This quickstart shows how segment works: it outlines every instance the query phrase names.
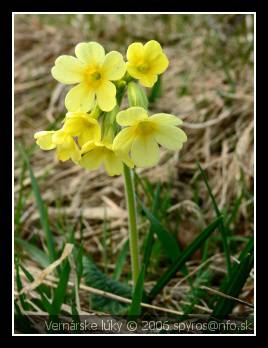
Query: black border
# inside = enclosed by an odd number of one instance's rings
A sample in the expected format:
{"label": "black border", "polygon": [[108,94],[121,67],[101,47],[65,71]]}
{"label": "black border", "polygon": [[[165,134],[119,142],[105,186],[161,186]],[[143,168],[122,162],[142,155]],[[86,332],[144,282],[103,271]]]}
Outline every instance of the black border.
{"label": "black border", "polygon": [[2,153],[1,158],[1,196],[0,200],[1,204],[0,211],[0,250],[1,288],[0,303],[2,324],[1,322],[1,333],[7,334],[12,332],[12,242],[12,185],[13,181],[12,172],[12,78],[12,28],[11,24],[12,17],[11,13],[5,13],[1,12],[0,27],[0,31],[2,34],[2,47],[0,57],[0,66],[1,94],[0,113],[1,121],[0,136]]}
{"label": "black border", "polygon": [[1,228],[0,235],[3,240],[0,243],[0,264],[2,273],[1,278],[0,306],[1,310],[1,316],[4,320],[1,326],[1,333],[8,334],[12,334],[12,266],[13,262],[12,257],[12,184],[13,180],[12,173],[12,69],[12,13],[17,12],[123,12],[234,12],[256,12],[256,2],[248,0],[224,0],[220,1],[210,0],[188,0],[183,2],[176,0],[170,1],[136,0],[135,2],[114,0],[105,1],[79,0],[54,0],[38,1],[22,0],[14,1],[10,0],[0,12],[1,51],[0,55],[1,83],[1,103],[0,101],[1,133],[0,137],[1,143],[1,208],[0,212],[1,220]]}
{"label": "black border", "polygon": [[220,1],[210,0],[189,0],[185,1],[175,0],[138,0],[134,1],[118,0],[104,0],[100,1],[92,0],[48,0],[44,1],[28,0],[9,0],[10,3],[6,3],[6,10],[16,12],[46,11],[51,12],[55,11],[60,12],[65,12],[69,11],[78,12],[82,11],[85,12],[107,11],[112,12],[141,12],[145,11],[152,12],[182,12],[186,11],[193,12],[256,12],[256,0],[224,0]]}

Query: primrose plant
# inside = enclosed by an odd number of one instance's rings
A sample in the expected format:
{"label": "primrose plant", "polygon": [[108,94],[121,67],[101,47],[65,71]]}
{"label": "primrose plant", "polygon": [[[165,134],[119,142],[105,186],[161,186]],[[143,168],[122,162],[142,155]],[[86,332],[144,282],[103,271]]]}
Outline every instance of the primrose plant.
{"label": "primrose plant", "polygon": [[[180,150],[187,138],[186,134],[178,127],[183,123],[178,117],[164,113],[160,113],[149,116],[147,98],[142,86],[150,88],[156,83],[158,76],[167,69],[169,62],[160,45],[157,41],[151,40],[144,45],[138,42],[133,43],[128,47],[125,61],[121,53],[114,51],[105,54],[104,48],[97,42],[79,43],[75,48],[75,56],[63,55],[57,58],[51,72],[54,78],[62,84],[74,85],[66,95],[65,102],[67,112],[60,129],[49,131],[38,131],[34,136],[38,145],[44,150],[56,149],[56,158],[61,161],[70,160],[88,170],[94,170],[103,165],[107,173],[111,176],[124,174],[125,188],[129,219],[129,236],[133,283],[136,284],[139,273],[139,249],[135,197],[132,170],[135,166],[140,168],[156,166],[160,157],[159,145],[173,151]],[[128,93],[129,108],[120,111],[120,106],[125,93]]]}

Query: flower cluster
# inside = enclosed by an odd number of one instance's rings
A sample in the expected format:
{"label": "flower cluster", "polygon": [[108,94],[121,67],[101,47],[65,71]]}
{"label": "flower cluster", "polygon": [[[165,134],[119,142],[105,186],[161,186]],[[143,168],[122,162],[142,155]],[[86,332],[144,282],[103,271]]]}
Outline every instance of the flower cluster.
{"label": "flower cluster", "polygon": [[[104,48],[96,42],[80,43],[74,48],[76,57],[64,55],[57,58],[51,72],[54,78],[61,83],[74,85],[66,95],[65,104],[67,111],[61,129],[54,131],[42,131],[35,133],[36,143],[44,150],[56,149],[57,159],[61,161],[71,160],[89,170],[94,170],[102,165],[110,176],[122,174],[124,164],[130,167],[150,167],[156,165],[159,160],[159,145],[171,150],[179,150],[187,139],[186,135],[178,126],[183,123],[177,116],[161,113],[149,116],[147,109],[148,104],[147,97],[137,82],[146,87],[152,87],[159,77],[167,68],[169,63],[167,58],[158,42],[151,40],[144,45],[140,43],[132,43],[127,50],[127,63],[120,52],[114,51],[105,54]],[[130,105],[128,109],[119,111],[121,100],[127,89]]]}

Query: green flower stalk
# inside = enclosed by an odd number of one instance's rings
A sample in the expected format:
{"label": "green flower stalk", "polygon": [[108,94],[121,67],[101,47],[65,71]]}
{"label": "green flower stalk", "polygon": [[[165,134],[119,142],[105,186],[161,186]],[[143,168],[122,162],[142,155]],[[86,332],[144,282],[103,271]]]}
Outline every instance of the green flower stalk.
{"label": "green flower stalk", "polygon": [[137,282],[139,274],[140,269],[139,262],[139,240],[137,224],[136,202],[134,186],[132,172],[125,164],[124,166],[124,175],[125,189],[127,204],[128,213],[129,235],[130,254],[131,258],[132,277],[134,289]]}

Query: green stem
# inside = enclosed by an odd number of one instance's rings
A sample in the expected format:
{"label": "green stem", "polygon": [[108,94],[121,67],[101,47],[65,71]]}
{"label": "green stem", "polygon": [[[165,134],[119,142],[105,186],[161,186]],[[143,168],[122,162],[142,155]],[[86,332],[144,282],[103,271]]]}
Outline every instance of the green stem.
{"label": "green stem", "polygon": [[132,174],[130,169],[124,164],[124,169],[125,191],[126,195],[128,212],[129,228],[129,240],[131,259],[133,285],[135,289],[139,274],[139,254],[138,237],[137,222],[136,205],[134,188]]}

